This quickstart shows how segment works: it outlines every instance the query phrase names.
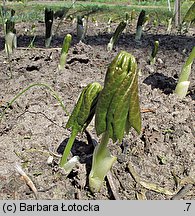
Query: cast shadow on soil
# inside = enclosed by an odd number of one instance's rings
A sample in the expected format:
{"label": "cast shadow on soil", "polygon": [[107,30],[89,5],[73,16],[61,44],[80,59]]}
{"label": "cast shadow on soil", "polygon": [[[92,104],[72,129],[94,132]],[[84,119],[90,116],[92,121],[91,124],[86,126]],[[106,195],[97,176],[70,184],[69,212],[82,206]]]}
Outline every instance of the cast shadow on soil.
{"label": "cast shadow on soil", "polygon": [[[148,85],[151,85],[151,89],[160,89],[164,94],[168,95],[174,93],[175,88],[176,88],[177,83],[175,79],[171,77],[166,76],[163,74],[159,73],[155,73],[150,75],[142,82]],[[191,89],[189,89],[189,93],[187,94],[192,98],[190,99],[195,100],[195,93],[193,88]]]}
{"label": "cast shadow on soil", "polygon": [[[82,141],[75,139],[74,143],[71,150],[72,156],[79,156],[80,160],[79,158],[80,163],[85,163],[89,165],[91,164],[92,155],[94,148],[95,147],[91,144],[88,144]],[[68,138],[67,138],[61,142],[57,149],[57,153],[59,154],[63,154],[63,152],[68,142]]]}
{"label": "cast shadow on soil", "polygon": [[[118,42],[117,43],[116,47],[123,48],[127,48],[128,46],[138,48],[143,48],[147,47],[152,46],[155,40],[159,40],[160,44],[160,49],[170,50],[175,50],[180,53],[182,53],[184,49],[190,52],[195,43],[195,38],[192,36],[180,35],[152,34],[148,33],[144,33],[142,37],[141,43],[136,43],[134,39],[135,35],[131,33],[123,33],[120,37]],[[87,35],[85,41],[86,45],[97,46],[104,46],[106,47],[112,35],[105,32],[101,32],[96,35],[91,35],[93,36]],[[18,35],[17,40],[18,47],[28,47],[32,39],[32,36],[24,35]],[[64,37],[65,33],[64,35],[57,35],[53,37],[51,45],[51,48],[61,47],[63,42]],[[40,48],[38,47],[44,48],[44,41],[45,39],[43,35],[37,35],[34,43],[35,47]],[[76,33],[72,32],[71,33],[73,37],[72,45],[73,47],[75,43],[78,43],[77,36],[76,38]],[[4,49],[4,38],[0,36],[0,51]]]}
{"label": "cast shadow on soil", "polygon": [[[135,42],[135,34],[127,33],[123,33],[120,37],[115,47],[120,47],[118,48],[126,49],[129,47],[139,49],[148,48],[152,48],[154,43],[154,41],[158,40],[160,45],[159,46],[159,50],[167,50],[171,52],[173,50],[181,54],[183,54],[185,49],[186,53],[190,52],[195,44],[195,39],[193,36],[181,35],[174,35],[158,34],[154,34],[144,33],[140,42]],[[86,38],[86,42],[88,45],[95,46],[107,46],[111,37],[112,37],[112,34],[109,34],[105,33],[100,35],[94,36],[87,36]]]}
{"label": "cast shadow on soil", "polygon": [[174,78],[165,76],[164,74],[159,73],[155,73],[150,75],[142,82],[148,85],[151,85],[152,90],[153,89],[157,88],[161,90],[164,94],[169,94],[173,93],[174,90],[176,86],[176,80]]}

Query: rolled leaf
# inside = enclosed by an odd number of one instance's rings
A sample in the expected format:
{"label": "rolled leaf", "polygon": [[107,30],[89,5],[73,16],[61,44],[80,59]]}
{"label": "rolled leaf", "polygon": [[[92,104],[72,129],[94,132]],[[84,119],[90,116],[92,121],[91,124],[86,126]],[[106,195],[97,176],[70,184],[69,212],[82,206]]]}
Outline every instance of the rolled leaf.
{"label": "rolled leaf", "polygon": [[116,29],[112,38],[111,37],[109,44],[108,42],[107,50],[110,51],[111,51],[118,40],[119,37],[125,28],[127,24],[125,21],[121,21],[123,22],[120,22]]}
{"label": "rolled leaf", "polygon": [[63,44],[61,51],[60,61],[58,67],[59,71],[60,70],[65,66],[68,53],[68,49],[69,50],[72,39],[72,35],[71,34],[67,34],[64,39]]}
{"label": "rolled leaf", "polygon": [[77,129],[79,133],[80,131],[87,127],[94,115],[95,111],[95,104],[96,106],[98,96],[102,88],[100,84],[96,82],[89,84],[84,88],[84,89],[81,94],[67,123],[66,127],[68,128]]}
{"label": "rolled leaf", "polygon": [[118,140],[121,141],[124,135],[125,131],[128,132],[131,127],[134,127],[137,132],[140,133],[141,127],[141,120],[139,103],[138,90],[138,82],[137,65],[134,57],[130,54],[122,50],[115,58],[111,63],[107,71],[104,84],[104,87],[99,96],[98,101],[96,106],[95,125],[97,136],[103,133],[101,143],[95,148],[93,156],[92,167],[89,177],[89,185],[92,192],[96,192],[100,190],[102,184],[104,179],[108,172],[111,168],[116,158],[111,155],[107,146],[110,137],[114,142]]}
{"label": "rolled leaf", "polygon": [[135,40],[139,41],[141,38],[142,33],[143,25],[145,21],[145,10],[142,10],[139,15],[137,24],[136,31]]}
{"label": "rolled leaf", "polygon": [[189,9],[186,14],[183,20],[183,22],[189,22],[190,23],[195,21],[195,2],[194,2]]}
{"label": "rolled leaf", "polygon": [[104,88],[100,94],[97,104],[95,120],[95,124],[97,135],[99,135],[107,131],[109,132],[109,137],[115,141],[117,140],[121,141],[124,135],[124,131],[128,132],[131,126],[139,133],[141,129],[141,120],[139,103],[138,88],[138,84],[137,65],[134,57],[130,54],[122,50],[116,57],[110,65],[107,71]]}
{"label": "rolled leaf", "polygon": [[83,90],[78,100],[66,125],[66,128],[71,128],[72,132],[65,149],[63,153],[63,155],[60,161],[60,167],[64,167],[67,162],[68,157],[70,153],[71,149],[78,132],[81,132],[86,129],[86,128],[91,121],[93,117],[95,112],[95,108],[97,101],[98,95],[102,88],[100,84],[96,82],[93,83],[89,84],[83,89]]}
{"label": "rolled leaf", "polygon": [[155,41],[154,44],[152,52],[150,59],[150,64],[154,64],[156,60],[156,56],[158,51],[159,45],[159,41]]}

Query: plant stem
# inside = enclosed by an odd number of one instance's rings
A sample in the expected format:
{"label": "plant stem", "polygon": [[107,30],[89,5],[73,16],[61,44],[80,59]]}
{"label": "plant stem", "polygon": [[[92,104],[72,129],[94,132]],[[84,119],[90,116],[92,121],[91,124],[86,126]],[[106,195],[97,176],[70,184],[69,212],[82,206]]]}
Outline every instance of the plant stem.
{"label": "plant stem", "polygon": [[59,166],[62,167],[64,166],[67,161],[69,155],[75,139],[78,132],[77,130],[73,129],[70,137],[63,153],[63,155],[60,161],[60,162]]}
{"label": "plant stem", "polygon": [[105,131],[102,136],[101,141],[101,143],[95,147],[95,149],[93,155],[92,167],[89,176],[89,186],[91,191],[93,192],[97,192],[100,190],[103,183],[105,177],[111,168],[113,164],[116,160],[117,158],[112,156],[107,146],[109,139],[109,132],[107,131]]}
{"label": "plant stem", "polygon": [[104,151],[106,150],[109,139],[109,135],[108,131],[105,131],[102,136],[100,145],[98,146],[97,151],[97,155],[105,155],[106,152]]}
{"label": "plant stem", "polygon": [[60,105],[67,115],[69,115],[69,114],[66,109],[62,101],[58,95],[49,85],[42,83],[34,83],[36,84],[32,84],[20,92],[11,100],[3,111],[0,116],[0,121],[2,120],[3,116],[4,116],[6,111],[16,100],[18,98],[27,91],[31,88],[36,86],[40,86],[45,87],[51,91],[54,96],[58,101],[60,104]]}
{"label": "plant stem", "polygon": [[195,58],[195,46],[194,46],[191,52],[184,65],[182,69],[182,71],[179,78],[178,83],[185,81],[188,81],[191,71],[191,66]]}
{"label": "plant stem", "polygon": [[[2,21],[3,29],[4,36],[5,40],[5,47],[7,51],[8,49],[8,45],[6,41],[6,37],[5,39],[6,35],[6,31],[5,18],[3,13],[4,13],[2,8],[1,6],[1,11],[0,12]],[[13,74],[12,70],[12,66],[10,54],[11,53],[7,52],[8,59],[10,70],[10,80],[12,78],[12,74]],[[5,6],[5,1],[3,1],[3,8],[5,8],[6,4]],[[1,115],[0,117],[1,119]]]}

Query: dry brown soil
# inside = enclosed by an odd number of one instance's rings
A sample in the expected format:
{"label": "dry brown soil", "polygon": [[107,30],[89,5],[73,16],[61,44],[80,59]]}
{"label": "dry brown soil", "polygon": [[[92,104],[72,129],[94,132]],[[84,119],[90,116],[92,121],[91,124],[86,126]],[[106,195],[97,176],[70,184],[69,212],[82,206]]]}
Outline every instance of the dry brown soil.
{"label": "dry brown soil", "polygon": [[[46,164],[51,150],[60,155],[70,135],[70,130],[64,129],[68,118],[54,97],[50,95],[49,91],[41,87],[34,87],[21,96],[7,111],[0,124],[0,199],[35,199],[34,195],[25,183],[15,171],[14,167],[16,162],[22,165],[25,172],[32,180],[38,190],[39,199],[147,199],[153,200],[158,199],[170,199],[181,189],[183,194],[179,194],[180,199],[195,199],[195,138],[194,104],[195,96],[195,80],[194,73],[195,65],[192,66],[190,89],[185,99],[180,100],[173,93],[181,68],[195,43],[195,29],[185,35],[180,35],[175,32],[167,35],[166,30],[162,25],[157,32],[154,27],[144,33],[142,43],[138,44],[134,42],[135,25],[129,26],[126,33],[124,32],[114,50],[108,54],[106,47],[111,35],[106,32],[106,23],[100,23],[97,27],[90,21],[85,43],[78,43],[76,36],[76,26],[68,22],[64,22],[58,34],[53,37],[51,48],[44,49],[44,22],[36,22],[36,33],[35,48],[27,48],[32,37],[24,30],[32,28],[30,23],[16,23],[18,46],[11,57],[11,63],[13,78],[9,79],[10,67],[4,49],[4,40],[2,28],[0,32],[0,111],[2,112],[9,101],[18,93],[26,87],[33,83],[45,83],[51,86],[61,97],[68,111],[71,112],[81,90],[89,83],[95,81],[103,84],[107,66],[120,50],[126,50],[135,56],[140,70],[139,85],[141,109],[148,109],[149,112],[142,112],[142,132],[139,136],[132,130],[130,134],[125,136],[122,143],[110,143],[109,147],[112,154],[117,156],[118,158],[111,171],[111,179],[106,179],[100,193],[92,194],[88,186],[88,175],[90,170],[93,147],[87,140],[85,134],[78,136],[71,153],[80,157],[80,162],[67,177],[58,167],[59,158],[55,156],[53,165]],[[63,37],[70,32],[73,36],[73,41],[69,53],[66,66],[60,73],[57,68]],[[149,66],[148,61],[154,40],[159,40],[160,44],[157,61],[154,66]],[[138,180],[134,179],[128,168],[129,163],[133,166],[140,179],[148,182],[149,187],[143,187]],[[171,192],[171,195],[165,191],[156,192],[153,183]],[[94,138],[98,141],[92,124],[88,127]],[[113,24],[112,32],[117,25]],[[55,21],[54,28],[55,30],[57,21]]]}

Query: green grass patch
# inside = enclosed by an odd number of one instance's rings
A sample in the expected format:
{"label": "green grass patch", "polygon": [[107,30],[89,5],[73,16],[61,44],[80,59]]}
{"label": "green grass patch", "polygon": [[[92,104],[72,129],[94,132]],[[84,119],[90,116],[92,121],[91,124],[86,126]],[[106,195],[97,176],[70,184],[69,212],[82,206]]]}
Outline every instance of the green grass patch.
{"label": "green grass patch", "polygon": [[[134,9],[138,14],[143,8],[147,14],[151,14],[152,17],[160,20],[164,22],[172,15],[168,10],[167,1],[162,0],[154,2],[155,1],[144,1],[139,4],[138,5],[138,1],[133,0],[129,5],[125,4],[130,2],[126,0],[119,0],[115,1],[111,0],[103,1],[105,0],[93,0],[89,1],[76,1],[75,8],[70,10],[68,14],[78,15],[82,15],[87,13],[90,11],[95,10],[92,14],[97,20],[102,21],[106,21],[106,23],[110,16],[114,19],[119,20],[124,18],[126,12],[130,12]],[[29,1],[27,3],[9,2],[7,4],[8,9],[13,8],[16,12],[15,19],[16,17],[16,22],[24,22],[28,21],[33,22],[37,20],[41,20],[44,21],[44,7],[50,7],[55,11],[60,9],[63,7],[70,7],[72,3],[71,1],[67,1],[47,2],[49,3],[42,2],[36,3]],[[191,1],[182,2],[181,7],[182,16],[183,18],[187,10],[191,5]],[[173,1],[172,3],[172,10],[173,8]],[[117,4],[117,2],[120,3],[122,4]]]}

